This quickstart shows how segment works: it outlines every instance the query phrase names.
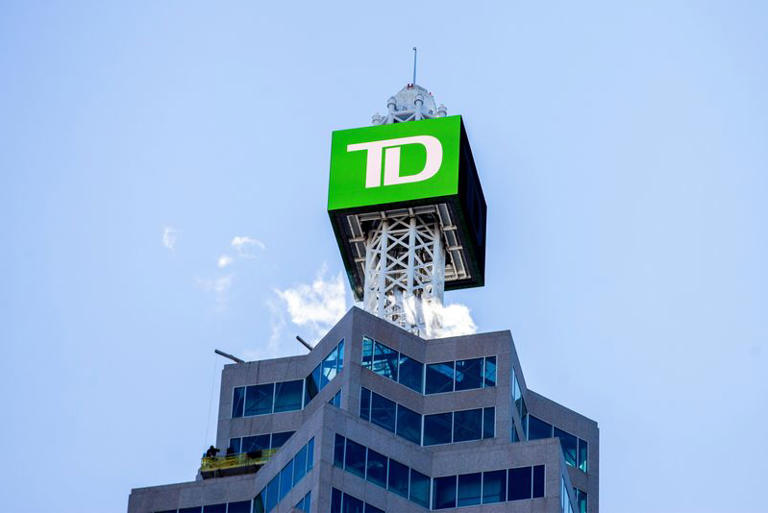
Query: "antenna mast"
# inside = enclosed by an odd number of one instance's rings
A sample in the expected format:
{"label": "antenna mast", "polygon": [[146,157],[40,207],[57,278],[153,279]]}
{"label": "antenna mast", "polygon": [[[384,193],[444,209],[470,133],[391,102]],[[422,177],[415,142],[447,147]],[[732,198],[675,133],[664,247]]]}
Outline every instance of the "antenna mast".
{"label": "antenna mast", "polygon": [[416,83],[416,77],[417,57],[417,49],[414,45],[413,50],[414,54],[413,69],[413,80],[412,84],[415,85]]}

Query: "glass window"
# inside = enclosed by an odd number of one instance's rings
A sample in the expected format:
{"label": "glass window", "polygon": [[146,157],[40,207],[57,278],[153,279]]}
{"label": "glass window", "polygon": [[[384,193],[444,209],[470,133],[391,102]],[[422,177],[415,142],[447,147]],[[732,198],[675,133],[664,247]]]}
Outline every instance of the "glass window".
{"label": "glass window", "polygon": [[204,506],[203,509],[203,513],[226,513],[227,506],[226,502],[221,504],[209,505]]}
{"label": "glass window", "polygon": [[274,387],[274,383],[259,385],[251,385],[246,388],[245,416],[268,414],[272,413]]}
{"label": "glass window", "polygon": [[335,488],[332,489],[331,506],[331,513],[341,513],[342,501],[342,492]]}
{"label": "glass window", "polygon": [[309,513],[310,508],[311,504],[311,492],[309,492],[296,504],[295,508],[304,513]]}
{"label": "glass window", "polygon": [[376,393],[372,393],[371,406],[371,422],[384,428],[392,432],[395,432],[395,424],[396,406],[394,402]]}
{"label": "glass window", "polygon": [[531,499],[531,467],[523,467],[521,468],[510,469],[508,473],[508,500],[512,501],[514,500],[527,499]]}
{"label": "glass window", "polygon": [[320,364],[313,369],[312,373],[305,378],[305,394],[304,405],[306,406],[317,394],[321,388],[321,379],[322,369]]}
{"label": "glass window", "polygon": [[574,467],[577,465],[577,437],[555,427],[554,430],[554,436],[560,439],[560,443],[562,448],[564,458],[567,465]]}
{"label": "glass window", "polygon": [[521,388],[517,379],[514,369],[512,370],[513,392],[513,399],[516,408],[521,419],[524,415],[522,409],[521,400],[522,402],[522,395]]}
{"label": "glass window", "polygon": [[314,454],[314,438],[311,438],[307,444],[307,473],[313,468]]}
{"label": "glass window", "polygon": [[396,434],[408,440],[420,445],[421,443],[421,415],[399,404],[397,406],[397,425]]}
{"label": "glass window", "polygon": [[433,509],[443,509],[456,507],[456,476],[434,478],[433,497]]}
{"label": "glass window", "polygon": [[228,505],[227,513],[251,513],[251,501],[241,501],[237,502],[230,502]]}
{"label": "glass window", "polygon": [[454,420],[453,443],[465,441],[476,440],[481,439],[482,433],[482,409],[467,410],[454,412]]}
{"label": "glass window", "polygon": [[330,401],[329,399],[329,404],[334,405],[332,406],[340,407],[341,395],[341,390],[338,390],[331,399]]}
{"label": "glass window", "polygon": [[338,347],[335,347],[329,354],[322,362],[322,369],[320,389],[324,388],[336,375],[337,371],[337,355]]}
{"label": "glass window", "polygon": [[268,485],[266,491],[266,503],[265,508],[266,512],[270,512],[276,505],[278,501],[279,489],[279,474],[273,478]]}
{"label": "glass window", "polygon": [[380,486],[386,489],[387,475],[387,457],[375,451],[368,449],[367,455],[366,474],[366,479],[371,482]]}
{"label": "glass window", "polygon": [[452,412],[424,416],[424,427],[423,446],[433,445],[451,443],[452,417]]}
{"label": "glass window", "polygon": [[346,441],[345,462],[345,469],[350,472],[360,477],[365,478],[366,462],[366,448],[363,446],[351,440],[347,439]]}
{"label": "glass window", "polygon": [[334,444],[334,465],[340,468],[344,468],[345,438],[338,434],[336,434]]}
{"label": "glass window", "polygon": [[575,491],[576,499],[577,501],[578,513],[587,513],[587,493],[577,488]]}
{"label": "glass window", "polygon": [[579,444],[578,455],[578,468],[586,473],[588,470],[587,464],[588,458],[588,445],[586,441],[579,439],[578,444]]}
{"label": "glass window", "polygon": [[233,400],[232,417],[235,418],[243,416],[245,394],[245,387],[235,387],[233,394]]}
{"label": "glass window", "polygon": [[544,465],[538,465],[533,467],[533,497],[544,497]]}
{"label": "glass window", "polygon": [[302,406],[303,379],[291,381],[276,383],[275,402],[274,413],[280,412],[300,410]]}
{"label": "glass window", "polygon": [[266,450],[270,448],[270,434],[264,434],[262,435],[257,435],[253,436],[243,437],[242,442],[242,452],[247,453],[257,453],[255,452]]}
{"label": "glass window", "polygon": [[543,439],[552,437],[552,425],[549,424],[531,415],[528,415],[528,439],[531,440]]}
{"label": "glass window", "polygon": [[295,457],[294,456],[293,483],[295,485],[302,479],[306,473],[306,464],[307,448],[305,444],[297,453]]}
{"label": "glass window", "polygon": [[481,473],[472,473],[470,474],[463,474],[458,476],[458,502],[457,504],[459,507],[480,504],[481,500]]}
{"label": "glass window", "polygon": [[484,387],[492,387],[496,385],[496,356],[485,357],[484,380]]}
{"label": "glass window", "polygon": [[241,438],[232,438],[234,439],[230,439],[229,449],[235,454],[241,453],[241,446],[242,448],[241,442]]}
{"label": "glass window", "polygon": [[475,358],[477,359],[458,360],[456,363],[455,375],[456,384],[455,391],[479,388],[483,387],[483,358]]}
{"label": "glass window", "polygon": [[285,432],[272,433],[271,448],[276,449],[282,447],[287,440],[294,434],[294,431],[289,431]]}
{"label": "glass window", "polygon": [[406,498],[408,497],[409,471],[408,467],[392,459],[389,459],[388,480],[388,489],[394,493]]}
{"label": "glass window", "polygon": [[401,353],[399,363],[399,382],[405,386],[419,393],[423,393],[423,364]]}
{"label": "glass window", "polygon": [[195,506],[197,507],[180,508],[179,512],[182,513],[201,513],[202,507],[200,506]]}
{"label": "glass window", "polygon": [[360,405],[360,417],[370,422],[370,411],[371,391],[363,387],[361,388]]}
{"label": "glass window", "polygon": [[293,485],[293,459],[289,463],[284,466],[279,475],[280,477],[280,492],[278,502],[284,498],[286,494],[290,491]]}
{"label": "glass window", "polygon": [[396,381],[398,377],[398,362],[399,356],[398,352],[376,341],[374,350],[373,371],[383,376],[387,377]]}
{"label": "glass window", "polygon": [[365,513],[385,513],[384,511],[367,503],[365,503]]}
{"label": "glass window", "polygon": [[[492,438],[495,436],[495,407],[483,408],[483,439]],[[512,427],[513,431],[514,431],[514,426]]]}
{"label": "glass window", "polygon": [[364,368],[372,369],[373,355],[373,348],[374,342],[371,338],[367,337],[363,337],[362,352],[362,361],[361,363]]}
{"label": "glass window", "polygon": [[454,362],[445,362],[441,363],[429,364],[426,367],[426,375],[425,394],[433,394],[453,391],[454,371]]}
{"label": "glass window", "polygon": [[344,340],[342,339],[339,343],[337,347],[338,347],[337,352],[337,372],[341,372],[343,368],[344,356]]}
{"label": "glass window", "polygon": [[482,499],[483,504],[502,502],[506,501],[506,484],[507,476],[506,470],[498,470],[500,471],[483,472],[483,501]]}
{"label": "glass window", "polygon": [[410,473],[410,500],[428,509],[429,509],[430,489],[430,478],[427,476],[411,468]]}
{"label": "glass window", "polygon": [[253,513],[265,513],[265,507],[264,503],[265,495],[266,490],[262,490],[254,499],[253,504]]}
{"label": "glass window", "polygon": [[345,493],[343,496],[343,513],[364,513],[364,503],[360,500]]}

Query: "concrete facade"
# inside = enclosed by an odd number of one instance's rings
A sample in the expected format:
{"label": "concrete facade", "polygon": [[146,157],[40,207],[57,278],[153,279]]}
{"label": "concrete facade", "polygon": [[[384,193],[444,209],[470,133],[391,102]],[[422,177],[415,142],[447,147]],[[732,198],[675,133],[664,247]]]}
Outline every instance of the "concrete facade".
{"label": "concrete facade", "polygon": [[[310,439],[314,439],[313,468],[285,494],[269,513],[288,513],[311,491],[310,513],[330,513],[333,487],[388,513],[421,512],[428,509],[333,463],[337,434],[432,478],[430,496],[434,494],[434,478],[523,467],[544,465],[544,489],[541,497],[454,508],[469,513],[481,512],[560,513],[581,510],[574,487],[586,493],[586,512],[599,512],[599,434],[596,422],[528,389],[510,332],[504,331],[432,340],[424,340],[355,307],[335,325],[308,355],[226,365],[222,373],[216,446],[224,451],[232,438],[275,432],[296,431],[257,473],[207,479],[131,490],[128,513],[154,513],[238,501],[250,501],[257,497]],[[362,386],[422,416],[471,409],[495,407],[494,436],[489,438],[424,447],[360,417]],[[363,337],[369,337],[424,364],[491,356],[496,356],[496,386],[426,395],[362,366]],[[343,369],[301,410],[253,416],[232,418],[234,387],[303,379],[344,339]],[[530,440],[513,397],[513,372],[518,380],[528,416],[533,416],[588,443],[586,472],[567,462],[559,439],[554,437]],[[340,407],[328,403],[341,390]],[[259,511],[260,503],[252,505],[253,511]]]}

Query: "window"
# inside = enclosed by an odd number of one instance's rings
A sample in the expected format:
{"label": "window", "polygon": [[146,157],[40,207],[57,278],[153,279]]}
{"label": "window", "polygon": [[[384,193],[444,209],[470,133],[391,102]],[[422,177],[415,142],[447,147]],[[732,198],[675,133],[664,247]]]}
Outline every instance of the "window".
{"label": "window", "polygon": [[362,501],[348,494],[342,492],[336,488],[332,488],[330,513],[385,513],[383,510]]}
{"label": "window", "polygon": [[456,361],[455,375],[456,381],[455,391],[482,388],[483,384],[483,358],[474,358],[476,359],[460,360]]}
{"label": "window", "polygon": [[[304,513],[309,513],[311,505],[311,492],[309,492],[296,504],[295,508]],[[249,513],[251,512],[245,511],[242,513]],[[231,509],[228,513],[232,513]]]}
{"label": "window", "polygon": [[397,425],[396,434],[404,438],[417,444],[421,444],[421,415],[399,404],[397,406]]}
{"label": "window", "polygon": [[587,493],[577,488],[574,489],[577,503],[578,513],[587,513]]}
{"label": "window", "polygon": [[376,393],[372,393],[371,406],[371,422],[384,428],[392,432],[395,432],[395,416],[396,407],[394,402]]}
{"label": "window", "polygon": [[288,431],[286,432],[272,433],[271,448],[276,449],[282,447],[287,440],[293,435],[294,431]]}
{"label": "window", "polygon": [[280,412],[300,410],[302,405],[303,380],[296,380],[276,383],[275,402],[274,413]]}
{"label": "window", "polygon": [[294,458],[293,479],[292,485],[296,485],[304,476],[306,473],[306,465],[307,449],[306,445],[299,450]]}
{"label": "window", "polygon": [[313,468],[314,446],[314,437],[309,440],[307,444],[307,473]]}
{"label": "window", "polygon": [[228,504],[227,513],[251,513],[251,501],[241,501],[237,502],[231,502]]}
{"label": "window", "polygon": [[346,440],[345,463],[345,469],[365,479],[366,461],[366,448],[359,444],[350,440]]}
{"label": "window", "polygon": [[293,459],[289,463],[284,466],[279,475],[280,477],[280,492],[278,502],[283,499],[288,492],[292,488],[293,484]]}
{"label": "window", "polygon": [[513,500],[530,499],[531,497],[531,467],[523,467],[521,468],[510,469],[508,475],[508,500],[513,501]]}
{"label": "window", "polygon": [[274,478],[273,478],[267,486],[266,491],[266,500],[265,509],[268,513],[275,507],[278,501],[279,489],[279,474]]}
{"label": "window", "polygon": [[334,405],[332,406],[340,407],[341,395],[341,390],[340,388],[329,401],[329,404]]}
{"label": "window", "polygon": [[429,477],[411,468],[410,475],[410,500],[428,509],[429,509],[430,487],[430,481]]}
{"label": "window", "polygon": [[554,436],[560,439],[560,443],[562,448],[563,454],[566,464],[576,468],[577,462],[577,449],[578,441],[577,437],[555,427],[554,430]]}
{"label": "window", "polygon": [[223,504],[207,505],[203,507],[203,513],[226,513],[227,507],[227,503],[221,503]]}
{"label": "window", "polygon": [[363,387],[361,388],[360,405],[360,417],[370,422],[371,415],[370,406],[371,400],[371,391]]}
{"label": "window", "polygon": [[362,356],[362,361],[361,363],[363,367],[368,369],[372,369],[373,355],[373,349],[374,341],[367,337],[363,337]]}
{"label": "window", "polygon": [[424,429],[423,446],[433,445],[451,443],[452,417],[452,412],[424,416]]}
{"label": "window", "polygon": [[320,388],[322,389],[325,386],[336,376],[337,372],[337,358],[338,346],[328,354],[321,364],[322,365],[321,382]]}
{"label": "window", "polygon": [[342,513],[364,513],[364,502],[358,499],[347,494],[344,494],[343,498],[343,502]]}
{"label": "window", "polygon": [[481,473],[473,473],[469,474],[463,474],[458,476],[458,497],[457,506],[467,506],[480,504],[481,500]]}
{"label": "window", "polygon": [[365,513],[385,513],[384,511],[367,503],[365,503]]}
{"label": "window", "polygon": [[233,399],[232,418],[243,417],[244,407],[245,391],[245,387],[234,387]]}
{"label": "window", "polygon": [[477,440],[481,439],[482,433],[482,409],[474,409],[454,412],[453,443],[464,441]]}
{"label": "window", "polygon": [[376,373],[394,380],[397,381],[398,375],[398,362],[399,356],[398,352],[378,342],[375,341],[373,365],[372,370]]}
{"label": "window", "polygon": [[586,473],[588,470],[587,464],[588,452],[588,445],[586,441],[579,439],[578,460],[578,468]]}
{"label": "window", "polygon": [[336,434],[334,444],[334,466],[341,468],[345,467],[344,466],[345,438],[338,434]]}
{"label": "window", "polygon": [[443,509],[456,507],[456,476],[434,478],[433,499],[433,509]]}
{"label": "window", "polygon": [[388,480],[388,489],[394,493],[406,498],[408,497],[409,473],[409,467],[406,466],[392,459],[389,459]]}
{"label": "window", "polygon": [[500,470],[498,471],[484,472],[482,477],[483,479],[483,504],[502,502],[506,501],[506,486],[507,474],[506,470]]}
{"label": "window", "polygon": [[423,377],[424,365],[420,362],[409,357],[401,353],[399,361],[399,374],[398,381],[405,386],[419,393],[423,393]]}
{"label": "window", "polygon": [[445,362],[441,363],[429,364],[426,367],[426,379],[425,394],[433,394],[453,391],[454,371],[454,362]]}
{"label": "window", "polygon": [[305,378],[305,396],[304,405],[306,406],[318,393],[321,388],[321,379],[322,369],[320,364]]}
{"label": "window", "polygon": [[334,488],[332,489],[331,506],[331,513],[341,513],[342,509],[342,492],[339,490]]}
{"label": "window", "polygon": [[484,377],[484,387],[492,387],[496,386],[496,356],[490,356],[485,358]]}
{"label": "window", "polygon": [[272,413],[274,389],[274,383],[259,385],[253,385],[246,387],[245,416],[250,416],[268,414]]}
{"label": "window", "polygon": [[[483,408],[483,439],[492,438],[495,436],[495,407]],[[514,431],[514,425],[513,428]]]}
{"label": "window", "polygon": [[251,453],[267,450],[270,448],[270,434],[264,434],[260,435],[242,437],[242,444],[241,451],[236,452]]}
{"label": "window", "polygon": [[533,467],[533,497],[544,497],[544,465],[538,465]]}
{"label": "window", "polygon": [[232,453],[237,454],[241,452],[241,438],[232,438],[234,439],[230,439],[229,449],[230,449]]}
{"label": "window", "polygon": [[371,482],[380,486],[386,489],[387,475],[387,457],[375,451],[368,449],[367,455],[366,474],[366,479]]}
{"label": "window", "polygon": [[178,513],[201,513],[202,507],[200,506],[195,506],[197,507],[181,508]]}
{"label": "window", "polygon": [[543,439],[552,437],[552,425],[549,424],[531,415],[528,415],[528,439],[531,440]]}

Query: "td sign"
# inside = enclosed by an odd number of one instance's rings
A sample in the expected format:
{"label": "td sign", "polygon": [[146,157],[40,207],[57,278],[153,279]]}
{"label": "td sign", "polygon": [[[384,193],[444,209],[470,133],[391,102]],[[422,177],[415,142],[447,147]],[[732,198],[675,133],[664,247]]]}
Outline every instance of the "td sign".
{"label": "td sign", "polygon": [[410,201],[458,194],[459,184],[459,151],[461,135],[461,116],[448,117],[337,131],[333,132],[332,143],[328,210],[334,210]]}

